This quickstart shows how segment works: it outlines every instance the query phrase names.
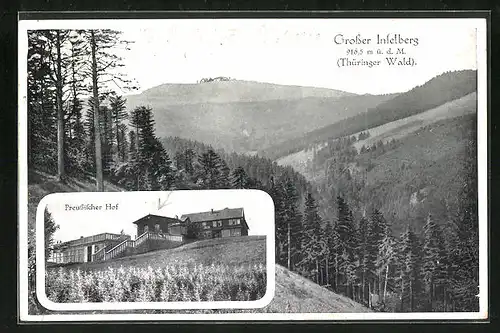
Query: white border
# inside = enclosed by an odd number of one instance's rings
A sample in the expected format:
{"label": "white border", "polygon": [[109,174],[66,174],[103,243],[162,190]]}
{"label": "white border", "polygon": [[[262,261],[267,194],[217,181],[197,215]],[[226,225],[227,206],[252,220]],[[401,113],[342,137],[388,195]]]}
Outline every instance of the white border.
{"label": "white border", "polygon": [[[138,191],[122,192],[92,192],[58,193],[49,194],[41,200],[37,208],[35,238],[36,236],[36,293],[38,300],[42,306],[49,310],[56,311],[84,311],[107,310],[133,310],[156,309],[176,309],[180,310],[199,309],[252,309],[265,307],[272,301],[275,291],[275,268],[274,205],[271,197],[265,191],[243,189],[245,190],[198,190],[213,198],[215,196],[237,196],[243,192],[255,192],[263,196],[262,200],[268,200],[268,205],[261,201],[261,207],[272,207],[265,223],[273,226],[268,228],[272,233],[266,235],[266,293],[262,298],[252,301],[174,302],[107,302],[85,303],[57,303],[49,300],[46,294],[45,281],[46,276],[45,263],[44,210],[51,203],[64,201],[64,198],[73,197],[81,198],[81,202],[87,202],[91,200],[102,202],[109,200],[115,202],[125,197],[135,197],[160,195],[168,192],[155,191],[142,192]],[[192,193],[193,190],[176,191],[177,192]]]}
{"label": "white border", "polygon": [[[26,79],[27,65],[26,61],[27,51],[27,28],[35,29],[46,28],[74,28],[83,24],[88,28],[93,27],[102,27],[103,22],[109,28],[122,26],[126,20],[79,20],[19,21],[19,30],[18,41],[19,49],[18,66],[19,70],[18,79],[19,85],[18,140],[18,178],[19,246],[19,317],[21,321],[36,321],[40,322],[55,321],[140,321],[150,320],[159,321],[168,320],[172,321],[189,320],[245,320],[351,320],[355,321],[364,320],[479,320],[488,319],[489,292],[488,287],[488,227],[488,153],[487,144],[488,140],[487,95],[488,91],[487,74],[487,19],[483,18],[462,19],[458,18],[446,18],[446,20],[464,20],[474,23],[477,27],[477,44],[478,104],[477,117],[478,131],[477,135],[478,153],[478,193],[479,225],[479,255],[480,307],[479,312],[445,313],[288,313],[242,313],[220,314],[92,314],[74,315],[70,314],[32,315],[28,314],[27,237],[27,209],[28,205],[27,188],[27,94]],[[333,20],[346,20],[338,18],[329,18]],[[391,21],[391,19],[374,19],[379,20]],[[364,18],[347,20],[366,20]],[[424,20],[435,20],[439,19],[428,18]],[[408,18],[414,21],[420,19]]]}

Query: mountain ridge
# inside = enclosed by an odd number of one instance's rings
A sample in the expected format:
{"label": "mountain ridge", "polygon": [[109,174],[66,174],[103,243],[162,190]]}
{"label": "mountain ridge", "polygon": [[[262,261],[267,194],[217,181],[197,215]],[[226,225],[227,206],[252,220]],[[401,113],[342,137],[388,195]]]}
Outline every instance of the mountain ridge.
{"label": "mountain ridge", "polygon": [[131,99],[133,105],[135,99],[150,98],[165,98],[164,105],[208,103],[248,102],[270,100],[278,100],[294,98],[298,99],[306,97],[327,97],[356,96],[356,94],[340,90],[320,87],[309,86],[274,84],[275,83],[241,80],[232,80],[228,81],[219,81],[199,83],[165,83],[145,90],[141,93],[126,96],[127,99]]}
{"label": "mountain ridge", "polygon": [[143,105],[151,107],[154,113],[156,132],[159,137],[176,136],[206,143],[218,148],[222,148],[229,152],[248,153],[303,134],[329,123],[366,111],[367,108],[393,97],[395,95],[357,95],[324,88],[306,88],[298,86],[288,86],[263,83],[249,83],[245,81],[225,81],[207,83],[180,85],[170,84],[164,85],[160,88],[134,97],[127,96],[128,109]]}

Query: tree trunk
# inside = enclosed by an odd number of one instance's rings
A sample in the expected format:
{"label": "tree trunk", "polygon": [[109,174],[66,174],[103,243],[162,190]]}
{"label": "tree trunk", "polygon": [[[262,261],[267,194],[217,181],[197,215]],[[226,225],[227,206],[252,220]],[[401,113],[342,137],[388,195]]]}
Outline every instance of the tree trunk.
{"label": "tree trunk", "polygon": [[319,277],[319,264],[317,258],[316,261],[316,283],[319,284],[320,284]]}
{"label": "tree trunk", "polygon": [[372,307],[371,296],[371,285],[372,284],[368,283],[368,306],[371,310]]}
{"label": "tree trunk", "polygon": [[413,312],[413,284],[411,278],[410,280],[410,307],[410,311]]}
{"label": "tree trunk", "polygon": [[388,274],[389,264],[387,264],[386,268],[386,272],[384,284],[384,288],[383,299],[384,305],[386,301],[387,287]]}
{"label": "tree trunk", "polygon": [[401,300],[401,310],[399,311],[403,312],[404,304],[404,280],[402,274],[401,276],[401,292],[400,296]]}
{"label": "tree trunk", "polygon": [[365,277],[365,273],[364,269],[362,273],[362,277],[361,290],[360,295],[362,302],[362,304],[367,304],[365,303],[366,301],[365,290],[366,284]]}
{"label": "tree trunk", "polygon": [[335,254],[335,278],[334,276],[335,289],[336,293],[338,290],[338,256],[339,255]]}
{"label": "tree trunk", "polygon": [[[138,162],[139,164],[139,140],[138,131],[138,127],[137,123],[135,127],[136,133],[136,139],[135,141],[136,145],[135,150],[136,166]],[[141,190],[140,189],[140,174],[138,170],[137,172],[137,191]]]}
{"label": "tree trunk", "polygon": [[92,74],[93,88],[94,110],[94,128],[95,150],[96,181],[97,187],[97,191],[103,192],[104,190],[102,163],[101,139],[100,132],[99,106],[98,83],[97,71],[96,48],[96,42],[94,32],[94,30],[91,30],[91,38],[92,60]]}
{"label": "tree trunk", "polygon": [[429,296],[428,294],[429,300],[428,298],[429,304],[429,311],[432,311],[433,309],[433,305],[432,307],[433,301],[433,284],[431,279],[431,282],[429,286]]}
{"label": "tree trunk", "polygon": [[63,82],[62,81],[62,73],[61,66],[62,68],[61,53],[61,38],[59,29],[56,32],[56,50],[57,54],[56,69],[56,92],[57,114],[57,145],[58,167],[58,179],[61,180],[64,178],[65,171],[64,158],[64,137],[65,133],[64,128],[64,118],[62,89]]}
{"label": "tree trunk", "polygon": [[115,119],[116,134],[117,148],[117,154],[118,160],[123,162],[123,159],[121,153],[120,137],[119,124],[119,120],[117,119]]}
{"label": "tree trunk", "polygon": [[329,274],[329,263],[328,259],[329,255],[327,255],[326,258],[326,285],[328,286],[330,285]]}
{"label": "tree trunk", "polygon": [[381,277],[381,273],[383,272],[379,271],[378,274],[378,279],[377,290],[377,294],[379,297],[379,299],[382,295],[382,284],[383,282]]}
{"label": "tree trunk", "polygon": [[445,313],[447,310],[447,300],[446,289],[446,285],[444,285],[443,288],[443,295],[444,309]]}

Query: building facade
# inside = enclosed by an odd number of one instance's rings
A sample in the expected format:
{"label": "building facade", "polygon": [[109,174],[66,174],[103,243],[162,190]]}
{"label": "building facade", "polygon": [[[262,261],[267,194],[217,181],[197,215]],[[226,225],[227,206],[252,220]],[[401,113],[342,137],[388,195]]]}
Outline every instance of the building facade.
{"label": "building facade", "polygon": [[247,236],[249,228],[246,221],[243,208],[226,208],[222,210],[213,210],[206,212],[195,213],[182,215],[181,218],[175,218],[149,214],[133,222],[137,227],[137,235],[133,241],[129,235],[121,234],[104,233],[55,244],[48,262],[58,264],[81,263],[106,260],[129,255],[165,248],[171,248],[184,244],[188,235],[188,229],[194,226],[196,230],[193,237],[189,235],[190,240]]}
{"label": "building facade", "polygon": [[177,235],[186,235],[186,228],[185,221],[174,218],[149,214],[132,223],[137,225],[137,238],[146,232],[150,232],[158,234]]}
{"label": "building facade", "polygon": [[249,228],[247,222],[246,222],[243,208],[227,208],[220,210],[213,210],[204,212],[181,215],[181,220],[189,220],[189,223],[196,223],[198,226],[198,230],[199,238],[203,239],[216,238],[221,238],[241,236],[247,236]]}

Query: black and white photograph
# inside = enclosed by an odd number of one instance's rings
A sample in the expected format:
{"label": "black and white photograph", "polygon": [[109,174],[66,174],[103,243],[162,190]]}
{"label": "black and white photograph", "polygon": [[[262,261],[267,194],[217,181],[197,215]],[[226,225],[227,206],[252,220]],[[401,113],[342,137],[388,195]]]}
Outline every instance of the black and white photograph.
{"label": "black and white photograph", "polygon": [[485,18],[220,18],[19,20],[19,308],[24,321],[127,320],[446,320],[479,320],[488,318],[488,229],[487,146],[488,142],[487,23]]}
{"label": "black and white photograph", "polygon": [[[39,208],[40,247],[44,246],[45,261],[39,260],[38,291],[45,289],[44,295],[37,294],[37,300],[53,303],[86,303],[72,308],[89,309],[89,303],[143,303],[162,302],[164,307],[200,307],[237,306],[257,307],[267,305],[260,300],[269,292],[267,304],[272,298],[273,288],[267,289],[267,267],[274,267],[273,243],[268,244],[266,237],[274,238],[274,214],[272,200],[265,192],[253,190],[212,191],[143,192],[109,193],[98,195],[94,193],[53,194],[46,197]],[[112,308],[111,304],[101,308]],[[267,255],[271,259],[268,266]]]}

